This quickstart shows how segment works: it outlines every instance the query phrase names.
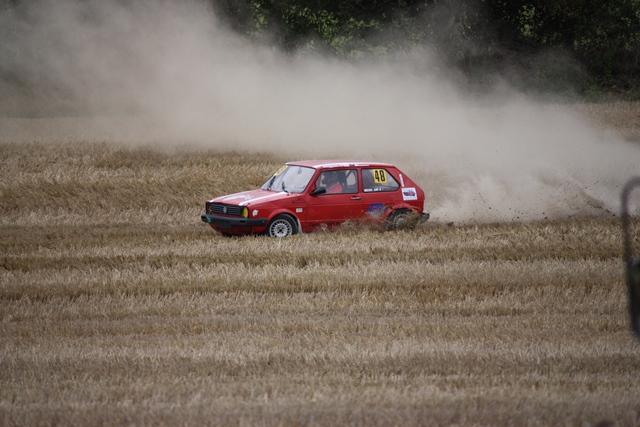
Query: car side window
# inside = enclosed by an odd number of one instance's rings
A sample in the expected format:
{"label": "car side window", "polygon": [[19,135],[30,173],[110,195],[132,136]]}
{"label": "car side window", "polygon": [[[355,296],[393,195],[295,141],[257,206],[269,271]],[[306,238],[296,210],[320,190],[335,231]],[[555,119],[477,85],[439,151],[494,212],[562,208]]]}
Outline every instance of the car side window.
{"label": "car side window", "polygon": [[353,169],[345,171],[345,184],[344,193],[358,193],[358,177],[356,169]]}
{"label": "car side window", "polygon": [[389,174],[387,170],[382,168],[362,169],[363,192],[385,192],[398,190],[400,186],[391,174]]}
{"label": "car side window", "polygon": [[349,170],[330,170],[321,172],[316,182],[316,188],[322,187],[326,188],[326,194],[343,194],[358,193],[357,172],[354,168]]}

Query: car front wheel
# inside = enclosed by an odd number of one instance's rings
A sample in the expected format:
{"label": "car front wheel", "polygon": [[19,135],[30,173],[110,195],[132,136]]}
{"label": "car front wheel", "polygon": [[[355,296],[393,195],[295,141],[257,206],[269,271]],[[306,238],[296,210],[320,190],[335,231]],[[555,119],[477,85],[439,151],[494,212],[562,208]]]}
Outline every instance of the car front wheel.
{"label": "car front wheel", "polygon": [[267,234],[271,237],[286,237],[291,236],[297,233],[297,227],[295,223],[294,219],[287,215],[278,215],[272,219],[267,228]]}

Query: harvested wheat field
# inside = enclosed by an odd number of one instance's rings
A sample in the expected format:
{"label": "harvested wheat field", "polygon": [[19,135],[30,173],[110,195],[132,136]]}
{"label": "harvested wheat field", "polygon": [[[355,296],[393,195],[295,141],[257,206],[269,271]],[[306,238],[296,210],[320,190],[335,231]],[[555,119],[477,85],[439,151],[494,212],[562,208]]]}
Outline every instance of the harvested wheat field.
{"label": "harvested wheat field", "polygon": [[[223,238],[199,220],[205,199],[258,186],[287,158],[259,152],[236,152],[191,146],[126,145],[116,140],[33,139],[0,144],[0,425],[496,425],[640,425],[640,345],[630,332],[623,272],[620,223],[616,213],[519,221],[454,222],[437,218],[413,230],[383,232],[349,223],[336,232],[301,235],[279,240],[265,237]],[[638,221],[633,219],[635,244],[639,242]],[[19,126],[36,128],[36,122],[22,121]]]}

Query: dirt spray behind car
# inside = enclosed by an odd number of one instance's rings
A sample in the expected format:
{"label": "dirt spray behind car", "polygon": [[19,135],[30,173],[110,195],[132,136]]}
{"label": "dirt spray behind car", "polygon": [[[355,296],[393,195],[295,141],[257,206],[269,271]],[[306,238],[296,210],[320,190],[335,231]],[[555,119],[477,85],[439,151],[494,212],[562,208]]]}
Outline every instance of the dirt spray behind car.
{"label": "dirt spray behind car", "polygon": [[640,338],[640,258],[637,253],[634,255],[634,249],[632,243],[632,238],[630,229],[629,198],[631,191],[636,187],[640,187],[640,177],[634,177],[623,187],[621,206],[622,212],[621,216],[622,220],[624,247],[624,259],[629,300],[629,309],[631,317],[632,327],[639,340]]}

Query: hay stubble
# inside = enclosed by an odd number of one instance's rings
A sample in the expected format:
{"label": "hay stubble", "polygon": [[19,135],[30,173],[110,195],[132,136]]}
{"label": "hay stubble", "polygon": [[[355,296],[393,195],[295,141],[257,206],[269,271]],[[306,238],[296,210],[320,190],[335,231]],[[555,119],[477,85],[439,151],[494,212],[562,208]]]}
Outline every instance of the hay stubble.
{"label": "hay stubble", "polygon": [[470,226],[450,226],[434,222],[411,231],[387,232],[346,227],[338,233],[317,233],[280,240],[258,237],[231,239],[218,236],[198,219],[205,198],[257,186],[282,159],[270,156],[186,149],[170,152],[143,147],[129,148],[114,144],[59,141],[55,143],[2,144],[0,225],[0,425],[95,424],[200,424],[511,425],[589,425],[605,419],[632,426],[640,421],[640,348],[629,333],[622,268],[619,223],[609,218]]}

